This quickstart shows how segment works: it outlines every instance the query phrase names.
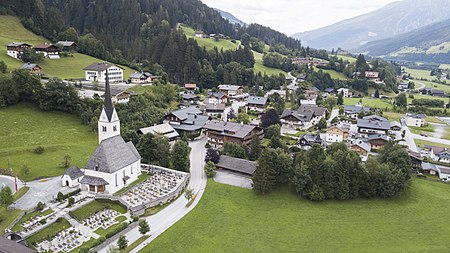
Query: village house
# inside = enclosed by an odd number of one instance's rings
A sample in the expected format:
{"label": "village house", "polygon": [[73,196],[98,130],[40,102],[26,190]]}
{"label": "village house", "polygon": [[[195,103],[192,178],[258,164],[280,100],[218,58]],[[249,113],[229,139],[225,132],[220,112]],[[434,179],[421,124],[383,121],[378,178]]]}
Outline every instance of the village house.
{"label": "village house", "polygon": [[307,75],[302,74],[300,76],[299,74],[296,78],[296,81],[302,83],[300,82],[305,82],[307,78]]}
{"label": "village house", "polygon": [[122,82],[123,80],[123,71],[124,69],[118,66],[109,63],[103,62],[97,62],[99,63],[94,63],[88,66],[83,69],[85,72],[85,80],[93,82],[96,81],[101,83],[105,83],[106,73],[107,72],[108,72],[108,76],[109,82]]}
{"label": "village house", "polygon": [[133,72],[129,77],[129,82],[133,84],[151,84],[153,80],[152,81],[153,75],[147,72]]}
{"label": "village house", "polygon": [[407,126],[420,127],[424,127],[426,124],[426,117],[428,117],[424,114],[407,114],[406,117],[405,121]]}
{"label": "village house", "polygon": [[221,118],[225,110],[225,106],[226,107],[224,103],[217,103],[215,104],[205,103],[203,107],[205,113],[210,116],[216,115],[220,115],[220,119]]}
{"label": "village house", "polygon": [[352,95],[351,91],[349,89],[345,88],[341,88],[337,90],[337,94],[343,93],[341,94],[343,94],[343,98],[350,98]]}
{"label": "village house", "polygon": [[227,96],[232,98],[238,96],[242,96],[243,94],[243,88],[242,86],[234,85],[220,85],[219,84],[218,89],[222,92]]}
{"label": "village house", "polygon": [[358,119],[357,123],[358,131],[362,136],[366,136],[370,134],[382,134],[386,135],[387,133],[390,129],[390,122],[386,119],[382,117],[374,115],[370,115],[372,116],[367,116],[362,119]]}
{"label": "village house", "polygon": [[359,114],[362,112],[367,113],[370,111],[370,108],[362,106],[361,104],[357,104],[355,105],[345,105],[343,106],[344,114],[348,116],[349,118],[353,119],[357,119]]}
{"label": "village house", "polygon": [[208,94],[208,96],[206,100],[206,103],[214,104],[221,103],[227,103],[228,101],[228,97],[225,93],[221,92],[215,92],[209,91]]}
{"label": "village house", "polygon": [[193,104],[197,104],[199,100],[199,97],[198,96],[191,93],[183,93],[182,95],[182,99],[184,103],[185,104],[189,104],[189,105]]}
{"label": "village house", "polygon": [[14,58],[19,59],[21,59],[21,57],[24,51],[31,48],[31,45],[27,43],[21,42],[14,42],[6,45],[7,49],[7,55]]}
{"label": "village house", "polygon": [[398,86],[398,90],[403,91],[407,90],[409,86],[409,84],[404,82],[400,83]]}
{"label": "village house", "polygon": [[246,103],[247,107],[247,110],[250,111],[264,112],[267,106],[268,99],[267,97],[249,96]]}
{"label": "village house", "polygon": [[428,163],[423,162],[422,165],[422,170],[426,173],[433,175],[438,175],[441,181],[449,181],[450,179],[450,167],[439,165]]}
{"label": "village house", "polygon": [[210,120],[204,127],[204,128],[208,137],[208,142],[212,147],[217,148],[221,148],[225,142],[231,142],[236,143],[240,145],[248,145],[251,141],[254,136],[258,136],[262,140],[264,132],[263,128],[258,126],[248,125],[240,123],[219,121],[220,120]]}
{"label": "village house", "polygon": [[165,115],[163,123],[168,123],[180,134],[186,133],[194,136],[199,136],[202,132],[204,125],[209,121],[210,117],[203,115],[201,110],[195,107],[189,107],[174,111]]}
{"label": "village house", "polygon": [[165,123],[161,124],[149,127],[139,129],[138,133],[141,134],[150,134],[162,136],[168,139],[169,143],[172,143],[176,141],[179,136],[178,132],[169,124],[168,123]]}
{"label": "village house", "polygon": [[327,145],[323,142],[323,141],[320,136],[320,134],[319,134],[308,133],[301,136],[300,137],[297,143],[297,145],[306,150],[310,149],[311,148],[313,144],[317,144],[323,146]]}
{"label": "village house", "polygon": [[253,177],[254,172],[256,171],[257,163],[258,162],[237,158],[236,158],[224,155],[221,155],[218,163],[216,164],[215,165],[218,170],[228,171],[234,173],[247,177]]}
{"label": "village house", "polygon": [[365,78],[372,81],[379,81],[379,72],[370,71],[366,71],[365,74]]}
{"label": "village house", "polygon": [[446,97],[445,93],[446,92],[442,90],[438,90],[432,89],[430,93],[430,95],[438,97]]}
{"label": "village house", "polygon": [[422,163],[424,159],[423,158],[420,153],[409,150],[408,149],[408,153],[411,159],[412,165],[412,170],[413,172],[417,172],[421,170],[422,168]]}
{"label": "village house", "polygon": [[450,163],[450,149],[445,147],[439,147],[435,146],[425,145],[424,149],[428,151],[429,152],[429,156],[433,161],[445,163]]}
{"label": "village house", "polygon": [[297,58],[293,58],[289,59],[291,60],[293,64],[305,65],[312,66],[325,66],[329,64],[329,61],[324,60],[305,57],[295,57]]}
{"label": "village house", "polygon": [[361,157],[362,161],[367,161],[368,156],[370,151],[371,151],[371,145],[363,140],[361,139],[357,139],[351,142],[351,150],[355,151]]}
{"label": "village house", "polygon": [[319,122],[321,118],[325,118],[328,112],[326,108],[321,107],[314,105],[301,105],[298,110],[284,110],[280,118],[283,127],[294,129],[299,129],[304,130],[309,128],[315,125]]}
{"label": "village house", "polygon": [[390,122],[391,126],[390,124],[390,129],[393,131],[400,131],[402,129],[402,125],[397,121],[392,121]]}
{"label": "village house", "polygon": [[34,48],[36,52],[36,53],[40,53],[44,55],[44,57],[51,59],[60,59],[59,53],[61,50],[56,46],[52,44],[48,43],[44,43],[44,44],[35,45]]}
{"label": "village house", "polygon": [[198,89],[197,84],[184,84],[184,89],[185,89],[191,92],[196,92],[194,91]]}
{"label": "village house", "polygon": [[372,146],[370,147],[374,150],[378,150],[382,148],[390,139],[389,136],[382,134],[371,134],[373,135],[368,135],[367,140],[367,142]]}
{"label": "village house", "polygon": [[345,142],[348,140],[350,129],[349,127],[344,125],[338,126],[339,125],[335,125],[328,128],[326,134],[326,142],[328,143]]}
{"label": "village house", "polygon": [[57,47],[62,48],[63,52],[64,51],[74,52],[78,50],[78,46],[75,42],[71,41],[58,41],[56,44]]}
{"label": "village house", "polygon": [[31,63],[26,63],[21,66],[21,69],[24,69],[29,71],[33,74],[41,74],[41,72],[42,68],[39,65]]}
{"label": "village house", "polygon": [[132,92],[127,91],[115,90],[111,90],[112,102],[115,103],[128,103],[132,94]]}
{"label": "village house", "polygon": [[314,89],[309,89],[304,91],[305,98],[308,100],[316,100],[319,93],[320,92]]}
{"label": "village house", "polygon": [[197,38],[204,38],[205,37],[205,33],[202,31],[199,30],[195,31],[194,37]]}
{"label": "village house", "polygon": [[279,97],[286,98],[286,90],[271,90],[267,92],[266,93],[264,96],[264,97],[268,97],[276,93],[277,93],[281,96]]}
{"label": "village house", "polygon": [[[105,99],[104,106],[99,119],[98,124],[99,145],[82,171],[84,175],[80,177],[76,168],[69,168],[66,172],[71,181],[64,181],[68,178],[63,176],[63,184],[69,186],[75,183],[73,179],[81,178],[79,182],[81,189],[87,191],[95,193],[101,193],[112,194],[125,187],[130,183],[136,180],[141,173],[141,157],[132,142],[126,143],[120,134],[120,122],[115,107],[114,109],[110,91],[109,82],[107,80],[105,90]],[[108,77],[108,73],[106,73],[106,78]]]}

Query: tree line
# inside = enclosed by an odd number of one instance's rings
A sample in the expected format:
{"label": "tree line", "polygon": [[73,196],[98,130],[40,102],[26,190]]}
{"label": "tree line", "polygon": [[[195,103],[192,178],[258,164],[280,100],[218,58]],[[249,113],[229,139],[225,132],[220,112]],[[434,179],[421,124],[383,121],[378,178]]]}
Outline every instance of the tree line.
{"label": "tree line", "polygon": [[258,194],[264,195],[281,186],[290,185],[301,196],[314,201],[321,201],[327,199],[333,199],[346,200],[360,197],[371,198],[383,198],[394,197],[407,189],[410,181],[410,173],[412,166],[410,158],[405,149],[394,142],[388,142],[380,151],[376,158],[371,158],[363,165],[358,154],[351,150],[343,143],[337,143],[330,145],[325,151],[320,145],[316,144],[308,151],[302,150],[292,158],[288,153],[281,149],[267,148],[262,151],[253,179],[253,189]]}

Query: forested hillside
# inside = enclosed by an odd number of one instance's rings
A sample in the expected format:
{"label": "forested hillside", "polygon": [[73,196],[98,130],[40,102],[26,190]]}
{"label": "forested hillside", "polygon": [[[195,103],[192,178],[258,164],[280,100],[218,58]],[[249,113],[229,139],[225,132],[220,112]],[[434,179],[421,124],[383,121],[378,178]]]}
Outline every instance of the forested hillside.
{"label": "forested hillside", "polygon": [[[20,16],[25,27],[53,41],[64,39],[79,42],[80,52],[117,63],[128,65],[158,73],[165,71],[173,82],[196,82],[209,88],[219,83],[232,83],[248,85],[264,82],[264,77],[253,74],[254,59],[248,48],[227,52],[215,51],[209,52],[199,47],[194,39],[188,39],[177,28],[180,23],[186,24],[196,29],[201,29],[206,33],[221,33],[231,38],[239,39],[243,36],[254,37],[269,45],[291,49],[301,49],[300,41],[288,37],[267,27],[256,25],[251,25],[245,28],[232,24],[221,17],[220,13],[208,7],[197,0],[120,0],[114,1],[100,0],[96,1],[82,0],[67,1],[63,0],[7,0],[1,2],[0,14],[10,14]],[[282,84],[281,77],[276,76],[271,79],[270,83]]]}

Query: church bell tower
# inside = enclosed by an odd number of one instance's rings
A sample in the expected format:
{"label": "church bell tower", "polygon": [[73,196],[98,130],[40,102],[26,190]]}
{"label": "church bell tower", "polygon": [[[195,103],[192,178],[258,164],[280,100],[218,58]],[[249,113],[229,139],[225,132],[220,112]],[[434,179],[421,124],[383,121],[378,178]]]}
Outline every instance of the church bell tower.
{"label": "church bell tower", "polygon": [[105,87],[105,99],[103,109],[98,122],[98,131],[99,143],[109,138],[120,135],[120,121],[117,114],[116,110],[113,105],[111,97],[110,85],[109,84],[108,70],[106,70],[105,78],[106,82]]}

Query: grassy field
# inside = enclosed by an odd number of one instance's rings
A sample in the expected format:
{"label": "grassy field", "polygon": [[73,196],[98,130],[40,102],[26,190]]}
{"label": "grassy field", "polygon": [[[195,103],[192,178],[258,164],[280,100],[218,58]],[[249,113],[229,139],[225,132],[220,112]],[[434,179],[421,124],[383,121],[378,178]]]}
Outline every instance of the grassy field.
{"label": "grassy field", "polygon": [[[43,62],[37,63],[44,69],[42,70],[45,74],[65,79],[71,79],[84,78],[85,74],[83,68],[95,62],[100,62],[104,60],[77,53],[72,57],[70,57],[52,60],[45,58]],[[17,17],[0,15],[0,43],[2,46],[14,41],[19,42],[26,42],[32,45],[41,44],[39,43],[49,42],[48,40],[35,34],[23,27],[20,21]],[[4,47],[0,52],[0,59],[6,63],[10,69],[20,68],[24,63],[7,55]],[[127,78],[134,71],[127,67],[121,66],[125,68],[124,77]]]}
{"label": "grassy field", "polygon": [[124,207],[120,204],[115,202],[100,200],[96,200],[84,206],[71,212],[70,213],[71,216],[80,222],[85,219],[86,219],[95,213],[107,209],[111,209],[123,214],[127,212],[126,208]]}
{"label": "grassy field", "polygon": [[436,82],[428,81],[420,81],[425,84],[426,84],[426,87],[429,88],[440,90],[442,90],[447,93],[449,93],[450,91],[450,84],[446,85],[437,83]]}
{"label": "grassy field", "polygon": [[437,217],[445,216],[450,206],[448,199],[450,192],[449,185],[417,179],[413,179],[412,186],[408,192],[396,198],[384,200],[380,199],[371,200],[363,199],[348,201],[328,201],[320,203],[312,202],[299,198],[284,188],[264,197],[257,196],[250,190],[237,188],[209,181],[205,194],[196,208],[140,252],[313,252],[448,252],[450,248],[450,241],[444,240],[438,236],[422,236],[432,234],[446,235],[450,233],[450,226]]}
{"label": "grassy field", "polygon": [[51,238],[61,231],[67,229],[71,227],[70,223],[65,219],[64,218],[60,218],[60,219],[51,224],[47,227],[39,231],[26,239],[29,245],[34,245],[32,244],[38,243],[46,239],[47,238]]}
{"label": "grassy field", "polygon": [[430,47],[427,51],[427,54],[433,54],[444,53],[444,54],[450,51],[450,42],[445,42],[438,45]]}
{"label": "grassy field", "polygon": [[427,141],[415,139],[414,141],[418,147],[419,147],[423,148],[425,144],[426,145],[441,147],[448,147],[448,145]]}
{"label": "grassy field", "polygon": [[[449,98],[439,97],[437,97],[429,95],[413,94],[415,100],[416,99],[428,99],[441,100],[445,102],[443,103],[447,103],[449,102]],[[412,101],[412,99],[407,96],[408,103],[411,103]]]}
{"label": "grassy field", "polygon": [[442,69],[446,70],[450,70],[450,64],[441,64],[439,68]]}
{"label": "grassy field", "polygon": [[[24,165],[30,167],[30,174],[23,178],[27,181],[45,177],[62,175],[66,170],[59,166],[63,160],[63,157],[68,153],[71,157],[71,163],[80,166],[84,166],[94,151],[97,146],[97,137],[88,127],[81,124],[79,118],[75,116],[59,112],[45,112],[30,104],[18,104],[20,105],[11,106],[0,110],[0,153],[0,166],[5,168],[10,167],[19,174]],[[44,147],[45,152],[39,155],[32,151],[39,146]]]}
{"label": "grassy field", "polygon": [[18,190],[13,196],[13,200],[14,202],[21,198],[23,196],[28,192],[29,188],[28,186],[24,186]]}
{"label": "grassy field", "polygon": [[194,38],[195,31],[190,27],[183,25],[180,26],[180,27],[184,33],[188,38],[193,38],[195,39],[200,47],[204,47],[208,50],[212,50],[215,46],[216,47],[220,50],[235,50],[237,47],[238,43],[234,43],[229,40],[223,40],[215,41],[214,39],[206,38]]}
{"label": "grassy field", "polygon": [[263,54],[253,51],[254,56],[255,60],[254,70],[255,72],[259,72],[263,74],[272,75],[279,75],[281,72],[283,75],[287,75],[287,73],[279,69],[272,68],[264,66],[263,63]]}
{"label": "grassy field", "polygon": [[331,74],[330,75],[332,79],[344,80],[348,80],[348,78],[342,73],[340,73],[334,70],[330,70],[320,69],[316,67],[314,67],[314,70],[318,72],[320,70],[321,70],[325,73]]}
{"label": "grassy field", "polygon": [[346,55],[344,55],[338,54],[337,57],[338,59],[342,59],[343,61],[347,61],[351,63],[355,63],[356,62],[356,58]]}
{"label": "grassy field", "polygon": [[428,125],[424,127],[409,127],[410,131],[415,134],[427,133],[431,133],[435,132],[434,127],[432,125]]}
{"label": "grassy field", "polygon": [[400,121],[400,118],[403,116],[405,116],[405,114],[392,112],[383,112],[383,115],[382,116],[391,121]]}
{"label": "grassy field", "polygon": [[[389,103],[389,100],[386,100],[374,98],[362,98],[362,102],[363,106],[367,106],[368,107],[373,108],[386,109],[384,108],[392,109],[393,107],[393,105]],[[360,101],[360,98],[344,98],[344,104],[347,105],[354,105]]]}
{"label": "grassy field", "polygon": [[23,211],[22,211],[18,209],[14,210],[10,210],[5,207],[0,206],[0,236],[4,234],[5,230]]}
{"label": "grassy field", "polygon": [[121,253],[128,253],[132,251],[132,250],[142,243],[151,236],[145,235],[144,235],[124,249],[124,250],[121,251]]}
{"label": "grassy field", "polygon": [[411,69],[407,68],[405,69],[407,73],[411,74],[411,76],[417,79],[421,79],[423,78],[429,80],[431,80],[435,78],[431,76],[430,75],[431,71],[427,70]]}

